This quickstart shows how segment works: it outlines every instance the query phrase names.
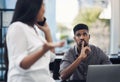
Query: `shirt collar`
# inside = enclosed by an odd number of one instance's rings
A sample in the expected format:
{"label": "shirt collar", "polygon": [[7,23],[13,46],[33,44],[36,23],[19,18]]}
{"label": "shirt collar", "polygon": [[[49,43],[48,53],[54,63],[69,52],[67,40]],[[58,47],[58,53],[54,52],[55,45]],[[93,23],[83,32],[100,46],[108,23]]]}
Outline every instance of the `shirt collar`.
{"label": "shirt collar", "polygon": [[77,49],[77,45],[74,46],[75,52],[75,56],[78,57],[79,53]]}

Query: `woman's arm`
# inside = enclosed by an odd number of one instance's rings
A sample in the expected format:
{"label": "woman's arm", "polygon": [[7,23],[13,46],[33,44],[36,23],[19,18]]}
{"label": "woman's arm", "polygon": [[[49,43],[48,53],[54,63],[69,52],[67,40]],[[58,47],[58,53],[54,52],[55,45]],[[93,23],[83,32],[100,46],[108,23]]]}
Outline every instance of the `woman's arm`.
{"label": "woman's arm", "polygon": [[36,52],[29,55],[24,58],[20,64],[20,67],[24,68],[22,69],[27,69],[31,67],[35,62],[49,50],[56,47],[62,47],[64,44],[64,42],[61,42],[57,43],[53,43],[55,44],[51,43],[45,43],[41,49],[40,49]]}
{"label": "woman's arm", "polygon": [[[51,42],[49,43],[53,42],[50,29],[47,23],[45,21],[45,25],[43,26],[41,26],[37,24],[38,28],[43,31],[45,35],[45,40],[46,38],[47,42]],[[50,50],[53,52],[55,52],[54,48]]]}

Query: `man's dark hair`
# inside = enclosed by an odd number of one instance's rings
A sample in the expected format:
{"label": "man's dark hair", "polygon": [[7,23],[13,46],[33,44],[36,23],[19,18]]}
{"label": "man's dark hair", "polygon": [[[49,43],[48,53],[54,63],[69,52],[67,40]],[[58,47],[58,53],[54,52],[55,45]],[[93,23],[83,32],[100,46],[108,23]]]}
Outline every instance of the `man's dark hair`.
{"label": "man's dark hair", "polygon": [[44,0],[17,0],[17,2],[15,8],[14,14],[12,20],[11,24],[12,23],[18,21],[25,23],[31,26],[33,26],[35,22],[37,19],[37,15],[39,11],[40,7],[41,8],[43,1]]}
{"label": "man's dark hair", "polygon": [[81,24],[83,23],[75,25],[75,27],[73,29],[74,35],[76,32],[76,31],[80,30],[85,29],[89,31],[89,29],[87,25],[85,24]]}

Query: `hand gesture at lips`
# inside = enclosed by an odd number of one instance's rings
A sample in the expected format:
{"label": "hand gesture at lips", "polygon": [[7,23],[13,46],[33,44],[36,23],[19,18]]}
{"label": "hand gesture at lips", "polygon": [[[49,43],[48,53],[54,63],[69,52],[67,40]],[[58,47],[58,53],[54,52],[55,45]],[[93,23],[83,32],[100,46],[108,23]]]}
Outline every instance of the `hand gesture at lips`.
{"label": "hand gesture at lips", "polygon": [[86,58],[88,54],[91,50],[89,46],[85,46],[84,47],[85,43],[86,42],[82,41],[81,52],[79,56],[82,60]]}

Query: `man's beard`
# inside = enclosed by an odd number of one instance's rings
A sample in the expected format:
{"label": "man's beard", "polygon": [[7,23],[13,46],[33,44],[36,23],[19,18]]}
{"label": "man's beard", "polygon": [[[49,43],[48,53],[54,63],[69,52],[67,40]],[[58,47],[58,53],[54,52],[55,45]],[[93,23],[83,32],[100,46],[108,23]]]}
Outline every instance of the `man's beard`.
{"label": "man's beard", "polygon": [[78,45],[81,49],[82,45],[82,42],[84,41],[84,47],[89,45],[88,44],[85,40],[79,40],[81,41],[78,43]]}

